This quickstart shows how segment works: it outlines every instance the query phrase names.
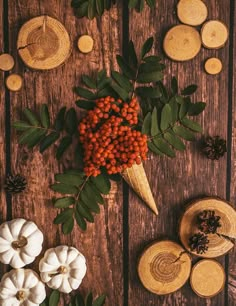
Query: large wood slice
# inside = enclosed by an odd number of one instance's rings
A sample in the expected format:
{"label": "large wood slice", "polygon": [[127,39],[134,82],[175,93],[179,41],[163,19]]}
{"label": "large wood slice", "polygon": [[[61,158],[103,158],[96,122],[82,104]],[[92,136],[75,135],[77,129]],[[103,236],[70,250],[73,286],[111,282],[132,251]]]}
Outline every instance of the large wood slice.
{"label": "large wood slice", "polygon": [[209,234],[208,237],[209,242],[208,249],[205,253],[201,254],[197,254],[195,251],[191,251],[189,245],[189,239],[191,236],[199,231],[197,224],[197,218],[198,214],[204,210],[214,210],[216,215],[220,216],[222,218],[220,219],[221,227],[216,231],[220,234],[225,235],[229,237],[236,238],[236,212],[231,205],[224,201],[220,199],[216,198],[205,198],[200,200],[193,202],[186,210],[181,219],[180,224],[179,233],[181,241],[185,248],[191,253],[204,258],[213,258],[218,257],[225,254],[231,250],[234,245],[230,240],[220,237],[216,234]]}
{"label": "large wood slice", "polygon": [[201,25],[206,19],[208,14],[208,10],[206,5],[203,1],[199,0],[180,0],[177,6],[177,14],[179,19],[182,23],[194,26]]}
{"label": "large wood slice", "polygon": [[205,22],[201,30],[201,35],[202,43],[206,48],[211,49],[218,49],[224,46],[227,40],[229,35],[227,26],[222,22],[218,20],[212,20]]}
{"label": "large wood slice", "polygon": [[59,66],[64,63],[69,56],[71,52],[71,44],[68,32],[62,24],[57,20],[48,16],[40,16],[30,20],[23,25],[18,34],[17,47],[19,54],[23,61],[26,65],[33,69],[42,70],[47,70],[55,68]]}
{"label": "large wood slice", "polygon": [[193,267],[190,280],[191,286],[194,292],[198,295],[205,298],[209,298],[214,296],[216,295],[223,290],[225,282],[225,273],[224,269],[220,263],[214,260],[205,259],[200,261]]}
{"label": "large wood slice", "polygon": [[184,250],[181,246],[174,242],[166,240],[167,241],[162,241],[156,242],[149,246],[143,253],[140,258],[138,265],[138,273],[141,281],[144,286],[150,291],[156,294],[161,295],[168,294],[174,292],[180,288],[185,284],[189,277],[191,268],[191,261],[190,257]]}
{"label": "large wood slice", "polygon": [[167,33],[164,39],[163,47],[165,52],[167,56],[173,60],[178,61],[186,61],[194,58],[199,52],[201,48],[201,40],[200,35],[196,29],[190,26],[186,25],[178,25],[171,28]]}

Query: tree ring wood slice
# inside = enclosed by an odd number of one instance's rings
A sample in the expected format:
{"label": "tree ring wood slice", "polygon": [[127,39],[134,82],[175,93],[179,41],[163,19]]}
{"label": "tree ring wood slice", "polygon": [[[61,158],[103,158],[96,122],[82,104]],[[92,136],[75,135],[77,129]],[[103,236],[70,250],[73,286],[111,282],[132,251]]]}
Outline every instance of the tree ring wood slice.
{"label": "tree ring wood slice", "polygon": [[204,258],[213,258],[221,256],[229,252],[233,248],[234,244],[230,241],[226,239],[215,234],[208,234],[208,241],[209,239],[208,249],[205,253],[201,254],[197,254],[195,251],[191,251],[189,245],[189,239],[191,236],[199,231],[197,224],[197,215],[204,210],[214,210],[216,215],[221,217],[220,221],[221,227],[217,229],[218,234],[219,233],[236,239],[236,212],[233,207],[226,202],[220,199],[216,198],[204,198],[191,203],[184,213],[180,221],[179,233],[181,241],[184,247],[191,253],[197,256]]}
{"label": "tree ring wood slice", "polygon": [[224,269],[220,263],[215,260],[206,259],[199,261],[193,268],[191,274],[190,280],[191,286],[194,292],[201,297],[208,298],[212,297],[216,295],[222,291],[224,287],[226,278]]}
{"label": "tree ring wood slice", "polygon": [[0,69],[4,71],[9,71],[13,68],[15,63],[14,59],[10,54],[4,53],[0,55]]}
{"label": "tree ring wood slice", "polygon": [[173,60],[178,61],[185,61],[193,59],[199,52],[201,48],[201,40],[200,35],[196,29],[190,26],[186,25],[178,25],[173,27],[169,30],[165,36],[163,46],[165,52],[167,56]]}
{"label": "tree ring wood slice", "polygon": [[141,256],[139,260],[138,267],[138,271],[139,277],[144,287],[148,290],[158,295],[163,295],[168,294],[177,290],[183,286],[189,278],[191,269],[191,260],[190,256],[186,253],[182,247],[176,243],[171,241],[166,240],[153,243],[152,245],[148,246]]}
{"label": "tree ring wood slice", "polygon": [[205,63],[205,69],[208,74],[214,75],[219,74],[222,70],[222,63],[220,59],[213,57],[211,58],[209,58]]}
{"label": "tree ring wood slice", "polygon": [[207,18],[208,14],[208,10],[206,5],[203,1],[199,0],[180,0],[177,6],[177,14],[179,19],[182,23],[190,25],[195,26],[201,25]]}
{"label": "tree ring wood slice", "polygon": [[78,50],[79,48],[80,52],[85,53],[90,53],[93,49],[94,42],[92,37],[88,35],[82,35],[78,40]]}
{"label": "tree ring wood slice", "polygon": [[23,81],[21,76],[17,74],[12,74],[8,76],[6,80],[6,87],[11,91],[19,91],[22,87]]}
{"label": "tree ring wood slice", "polygon": [[48,16],[40,16],[32,19],[25,23],[21,28],[18,35],[17,46],[18,51],[20,56],[25,64],[29,67],[33,69],[40,70],[47,70],[55,68],[59,66],[65,62],[70,55],[71,51],[71,43],[69,35],[67,31],[62,23],[55,19]]}
{"label": "tree ring wood slice", "polygon": [[224,46],[227,40],[229,35],[227,26],[222,22],[218,20],[211,20],[203,24],[201,31],[201,35],[202,43],[206,48],[211,49],[218,49]]}

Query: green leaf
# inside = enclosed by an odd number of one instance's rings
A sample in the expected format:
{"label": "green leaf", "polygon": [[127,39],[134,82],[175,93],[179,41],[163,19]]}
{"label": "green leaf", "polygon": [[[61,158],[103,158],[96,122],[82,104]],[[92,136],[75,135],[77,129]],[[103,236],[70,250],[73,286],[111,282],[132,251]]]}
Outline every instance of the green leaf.
{"label": "green leaf", "polygon": [[75,90],[76,94],[77,94],[83,98],[90,100],[94,100],[96,99],[96,95],[93,92],[81,87],[76,87]]}
{"label": "green leaf", "polygon": [[109,178],[105,175],[101,174],[95,177],[91,177],[91,181],[98,189],[102,194],[109,194],[111,188],[111,184]]}
{"label": "green leaf", "polygon": [[96,9],[99,16],[103,16],[102,15],[104,12],[104,1],[98,0],[96,0]]}
{"label": "green leaf", "polygon": [[206,106],[206,103],[202,102],[198,102],[196,103],[192,103],[189,105],[188,114],[190,116],[196,116],[203,112]]}
{"label": "green leaf", "polygon": [[65,120],[66,130],[68,134],[72,135],[76,132],[78,124],[77,120],[77,116],[74,108],[70,108],[66,114]]}
{"label": "green leaf", "polygon": [[63,155],[70,145],[71,145],[72,141],[72,137],[70,136],[66,136],[62,138],[60,143],[58,147],[56,153],[56,157],[58,161]]}
{"label": "green leaf", "polygon": [[62,107],[59,111],[56,117],[55,122],[55,129],[59,132],[63,130],[64,126],[64,120],[66,109],[66,107]]}
{"label": "green leaf", "polygon": [[19,138],[19,144],[27,144],[29,140],[30,141],[32,138],[32,137],[37,130],[37,128],[31,128],[23,132]]}
{"label": "green leaf", "polygon": [[180,104],[182,104],[184,102],[184,98],[181,96],[176,96],[175,98],[177,103]]}
{"label": "green leaf", "polygon": [[175,97],[172,97],[169,102],[170,108],[171,106],[172,119],[172,123],[174,123],[178,120],[179,110],[179,106],[177,102],[176,101]]}
{"label": "green leaf", "polygon": [[147,3],[150,8],[154,8],[156,3],[156,0],[146,0]]}
{"label": "green leaf", "polygon": [[202,128],[198,123],[188,119],[189,118],[185,118],[181,120],[181,123],[186,127],[196,132],[202,132],[203,130]]}
{"label": "green leaf", "polygon": [[105,69],[100,70],[97,74],[97,83],[99,83],[106,78],[107,74]]}
{"label": "green leaf", "polygon": [[154,37],[151,37],[147,39],[143,45],[141,51],[141,58],[143,59],[147,53],[149,53],[153,46],[154,39],[152,38]]}
{"label": "green leaf", "polygon": [[54,220],[54,222],[53,220],[54,224],[60,224],[64,223],[69,219],[73,217],[73,209],[71,208],[67,208],[59,214],[57,216]]}
{"label": "green leaf", "polygon": [[181,137],[182,138],[186,140],[191,141],[195,140],[195,138],[194,134],[187,129],[182,126],[177,126],[173,127],[173,129],[174,133]]}
{"label": "green leaf", "polygon": [[75,203],[75,198],[73,197],[64,197],[56,199],[55,203],[54,204],[55,208],[66,208]]}
{"label": "green leaf", "polygon": [[96,5],[95,0],[88,0],[88,18],[91,20],[95,17],[96,13]]}
{"label": "green leaf", "polygon": [[159,71],[156,71],[152,72],[148,72],[142,73],[138,73],[137,82],[140,83],[145,83],[156,82],[162,80],[163,76],[163,73]]}
{"label": "green leaf", "polygon": [[161,115],[161,120],[160,127],[162,131],[164,131],[168,128],[172,121],[172,110],[169,104],[165,104],[162,110]]}
{"label": "green leaf", "polygon": [[102,295],[100,296],[94,301],[92,306],[103,306],[105,302],[106,298],[106,295]]}
{"label": "green leaf", "polygon": [[182,95],[191,95],[197,90],[198,86],[194,84],[193,84],[191,85],[190,85],[183,90],[181,92]]}
{"label": "green leaf", "polygon": [[128,45],[129,50],[128,48],[129,52],[129,64],[132,65],[130,66],[136,70],[138,66],[138,61],[134,45],[132,41],[129,41],[129,47]]}
{"label": "green leaf", "polygon": [[140,0],[129,0],[128,5],[129,8],[135,8],[137,5],[139,1]]}
{"label": "green leaf", "polygon": [[179,119],[182,120],[187,114],[189,107],[189,101],[188,99],[184,99],[181,105],[180,106],[179,115]]}
{"label": "green leaf", "polygon": [[120,55],[117,55],[116,60],[117,58],[117,62],[120,68],[125,76],[129,78],[128,79],[134,80],[135,78],[135,72],[128,64]]}
{"label": "green leaf", "polygon": [[77,210],[75,212],[75,218],[78,225],[83,231],[86,231],[87,227],[87,224],[83,217],[81,216]]}
{"label": "green leaf", "polygon": [[145,134],[150,135],[151,131],[152,117],[152,116],[151,112],[148,112],[144,119],[142,126],[142,133]]}
{"label": "green leaf", "polygon": [[54,184],[50,186],[50,187],[53,191],[58,192],[62,194],[76,194],[78,193],[78,189],[74,186],[66,185],[67,184],[57,183],[59,184]]}
{"label": "green leaf", "polygon": [[154,138],[153,141],[158,150],[159,150],[163,153],[170,157],[175,157],[175,153],[163,139],[159,138]]}
{"label": "green leaf", "polygon": [[159,62],[163,59],[161,57],[152,55],[150,56],[148,56],[142,59],[146,62],[155,62],[153,63],[158,62]]}
{"label": "green leaf", "polygon": [[32,127],[32,125],[28,125],[30,124],[24,121],[15,121],[12,125],[16,130],[20,131],[24,131]]}
{"label": "green leaf", "polygon": [[56,290],[53,290],[51,294],[50,293],[49,301],[49,305],[52,306],[58,306],[60,298],[60,292]]}
{"label": "green leaf", "polygon": [[83,177],[79,174],[81,173],[75,174],[68,173],[65,173],[61,174],[57,174],[55,175],[55,179],[56,181],[64,184],[78,187],[79,186],[83,183]]}
{"label": "green leaf", "polygon": [[92,223],[94,222],[94,218],[90,211],[87,207],[83,202],[79,202],[78,204],[77,202],[76,208],[79,214],[89,222]]}
{"label": "green leaf", "polygon": [[111,85],[113,90],[117,93],[122,100],[125,101],[129,99],[129,93],[124,89],[120,86],[114,83]]}
{"label": "green leaf", "polygon": [[92,306],[93,299],[93,295],[91,291],[90,294],[89,292],[86,298],[86,306]]}
{"label": "green leaf", "polygon": [[100,213],[100,209],[99,206],[96,201],[94,197],[93,198],[93,193],[91,194],[88,193],[88,190],[84,189],[83,189],[80,195],[81,200],[86,207],[93,212],[97,214]]}
{"label": "green leaf", "polygon": [[77,100],[75,103],[78,107],[83,109],[90,110],[94,109],[94,108],[96,105],[97,104],[93,101],[85,100]]}
{"label": "green leaf", "polygon": [[[96,84],[93,79],[86,75],[82,75],[82,81],[88,88],[92,89],[96,89]],[[96,1],[100,3],[101,2],[103,1]]]}
{"label": "green leaf", "polygon": [[27,144],[28,148],[32,148],[40,142],[45,135],[46,134],[46,130],[38,129],[33,133],[32,133],[30,138],[28,139]]}
{"label": "green leaf", "polygon": [[160,133],[159,125],[158,123],[157,110],[155,106],[152,113],[151,122],[151,136],[155,136]]}
{"label": "green leaf", "polygon": [[156,61],[157,62],[146,62],[141,64],[139,68],[139,73],[148,72],[146,73],[151,72],[158,72],[162,71],[165,67],[165,65]]}
{"label": "green leaf", "polygon": [[44,138],[40,143],[40,153],[42,153],[50,146],[54,143],[56,142],[56,141],[60,136],[60,134],[56,132],[53,132],[51,133]]}
{"label": "green leaf", "polygon": [[72,231],[74,227],[74,220],[72,216],[70,219],[69,217],[65,223],[63,223],[62,228],[62,232],[66,235],[70,234]]}
{"label": "green leaf", "polygon": [[48,128],[49,128],[50,124],[50,119],[48,107],[46,104],[43,104],[40,109],[40,116],[41,122],[43,127]]}
{"label": "green leaf", "polygon": [[128,92],[132,90],[132,86],[128,78],[125,76],[115,71],[112,71],[111,74],[113,78],[117,83],[120,86],[126,91]]}
{"label": "green leaf", "polygon": [[105,77],[105,78],[98,82],[97,89],[101,90],[107,87],[111,83],[112,79],[107,77]]}
{"label": "green leaf", "polygon": [[175,134],[170,132],[166,132],[164,135],[165,140],[176,149],[180,151],[184,151],[186,147],[185,146],[185,145]]}
{"label": "green leaf", "polygon": [[39,124],[39,122],[36,116],[35,115],[29,108],[25,108],[23,111],[23,113],[28,121],[28,122],[34,126],[38,126]]}
{"label": "green leaf", "polygon": [[162,95],[160,99],[163,103],[167,103],[169,101],[169,97],[168,92],[166,88],[162,82],[160,81],[159,80],[158,85]]}
{"label": "green leaf", "polygon": [[153,152],[158,155],[163,156],[164,155],[153,143],[149,141],[148,144],[148,148]]}
{"label": "green leaf", "polygon": [[172,77],[171,84],[171,86],[172,94],[175,95],[178,93],[178,82],[176,78],[177,77]]}
{"label": "green leaf", "polygon": [[100,204],[104,204],[104,199],[101,194],[99,190],[98,190],[96,186],[89,181],[88,181],[85,187],[86,192],[94,197],[95,201]]}
{"label": "green leaf", "polygon": [[137,95],[143,98],[159,98],[161,95],[161,93],[158,87],[137,87],[135,91]]}

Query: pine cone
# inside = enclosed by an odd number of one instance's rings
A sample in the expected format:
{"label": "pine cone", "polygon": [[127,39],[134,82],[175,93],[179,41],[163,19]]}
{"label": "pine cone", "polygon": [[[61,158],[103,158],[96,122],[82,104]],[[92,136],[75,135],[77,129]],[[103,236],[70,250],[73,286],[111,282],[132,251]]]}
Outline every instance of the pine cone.
{"label": "pine cone", "polygon": [[209,242],[207,235],[206,235],[203,233],[197,232],[199,233],[197,233],[190,237],[189,242],[190,249],[191,251],[195,251],[198,253],[196,254],[201,254],[205,253],[208,249],[208,247],[207,245]]}
{"label": "pine cone", "polygon": [[26,186],[27,186],[27,182],[25,177],[21,176],[20,174],[14,175],[8,174],[6,178],[4,187],[7,192],[10,193],[19,193],[25,190]]}
{"label": "pine cone", "polygon": [[218,136],[211,137],[209,136],[204,140],[202,150],[203,154],[207,156],[206,157],[212,160],[219,160],[220,157],[223,157],[226,152],[227,152],[226,141]]}
{"label": "pine cone", "polygon": [[200,230],[206,234],[213,233],[213,234],[216,233],[218,228],[221,227],[220,221],[221,217],[215,215],[215,211],[213,210],[204,210],[203,212],[199,213],[198,217],[198,221],[199,227],[198,225],[199,230]]}

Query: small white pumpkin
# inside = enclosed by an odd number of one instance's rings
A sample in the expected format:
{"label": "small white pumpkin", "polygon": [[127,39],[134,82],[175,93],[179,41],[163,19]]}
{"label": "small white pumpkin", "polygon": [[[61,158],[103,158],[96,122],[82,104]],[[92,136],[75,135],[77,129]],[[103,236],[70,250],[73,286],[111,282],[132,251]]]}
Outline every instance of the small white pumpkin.
{"label": "small white pumpkin", "polygon": [[35,223],[31,221],[27,221],[21,218],[18,218],[1,224],[0,229],[0,261],[5,264],[10,264],[14,268],[19,268],[23,267],[28,264],[32,263],[42,250],[43,236],[42,232],[38,228]]}
{"label": "small white pumpkin", "polygon": [[55,289],[59,291],[64,293],[68,293],[78,288],[82,281],[86,273],[86,259],[76,248],[63,245],[55,248],[48,249],[45,253],[44,257],[40,260],[39,267],[40,274],[42,281],[46,283],[50,288]]}
{"label": "small white pumpkin", "polygon": [[14,269],[4,275],[1,281],[0,286],[0,306],[35,306],[39,305],[45,300],[46,294],[45,286],[41,280],[40,280],[38,275],[33,270],[27,269]]}

